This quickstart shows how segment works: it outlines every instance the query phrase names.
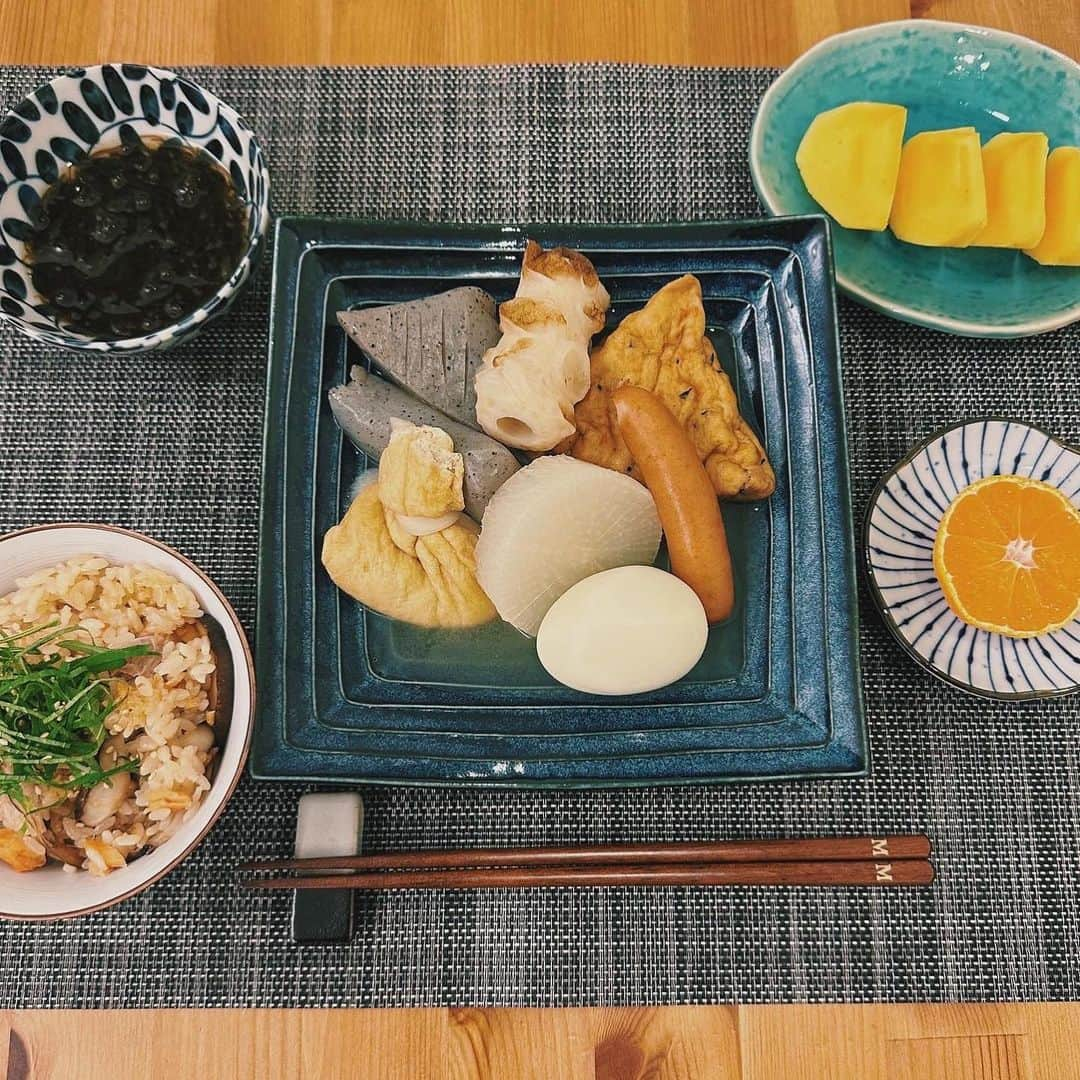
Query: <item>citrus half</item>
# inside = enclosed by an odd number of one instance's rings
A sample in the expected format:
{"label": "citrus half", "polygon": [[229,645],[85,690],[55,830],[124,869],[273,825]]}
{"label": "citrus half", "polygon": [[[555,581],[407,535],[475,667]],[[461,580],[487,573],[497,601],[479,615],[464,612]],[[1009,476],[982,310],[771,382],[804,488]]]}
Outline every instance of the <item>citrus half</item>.
{"label": "citrus half", "polygon": [[979,481],[962,490],[949,506],[938,527],[933,555],[934,569],[951,609],[965,622],[981,629],[1016,638],[1033,637],[1062,627],[1074,619],[1080,609],[1080,512],[1058,488],[1031,478],[997,474]]}

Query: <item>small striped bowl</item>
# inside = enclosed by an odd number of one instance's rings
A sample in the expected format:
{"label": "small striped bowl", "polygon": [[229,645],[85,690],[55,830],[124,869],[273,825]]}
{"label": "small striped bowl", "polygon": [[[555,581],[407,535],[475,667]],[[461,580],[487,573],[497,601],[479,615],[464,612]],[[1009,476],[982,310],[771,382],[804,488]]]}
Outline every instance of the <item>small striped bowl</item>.
{"label": "small striped bowl", "polygon": [[865,535],[866,567],[872,594],[889,629],[916,662],[946,682],[977,695],[1003,700],[1030,700],[1072,693],[1080,689],[1080,620],[1040,637],[1019,640],[973,628],[952,614],[933,569],[933,549],[938,525],[949,504],[962,489],[987,476],[1003,474],[1030,476],[1057,487],[1076,504],[1080,504],[1080,452],[1027,423],[997,417],[958,423],[921,443],[877,484],[868,508]]}

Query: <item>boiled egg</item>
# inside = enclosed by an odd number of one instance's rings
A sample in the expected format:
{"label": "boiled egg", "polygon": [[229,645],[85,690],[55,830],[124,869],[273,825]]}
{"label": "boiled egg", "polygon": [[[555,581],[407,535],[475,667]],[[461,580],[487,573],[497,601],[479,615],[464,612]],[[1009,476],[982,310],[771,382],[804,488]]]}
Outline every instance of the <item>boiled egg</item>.
{"label": "boiled egg", "polygon": [[629,695],[654,690],[676,681],[692,669],[704,652],[708,631],[705,609],[692,589],[678,578],[655,567],[635,565],[613,568],[591,576],[575,584],[550,607],[536,635],[539,661],[553,678],[576,690],[599,695]]}

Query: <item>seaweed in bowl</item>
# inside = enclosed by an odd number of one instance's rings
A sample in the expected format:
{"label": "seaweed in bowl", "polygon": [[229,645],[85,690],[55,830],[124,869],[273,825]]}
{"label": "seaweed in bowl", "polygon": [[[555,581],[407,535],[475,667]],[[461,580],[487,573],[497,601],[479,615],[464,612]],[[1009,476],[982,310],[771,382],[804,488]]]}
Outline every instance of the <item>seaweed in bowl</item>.
{"label": "seaweed in bowl", "polygon": [[33,285],[43,298],[45,310],[69,330],[99,340],[130,338],[166,328],[210,300],[239,264],[245,247],[249,212],[230,177],[208,153],[175,140],[146,142],[134,135],[121,147],[96,153],[77,163],[46,190],[32,218],[35,229],[25,248]]}
{"label": "seaweed in bowl", "polygon": [[[229,308],[248,282],[263,247],[269,223],[269,178],[263,151],[250,125],[232,108],[203,87],[169,70],[125,62],[74,69],[29,93],[0,124],[0,318],[45,344],[81,351],[125,354],[172,347],[191,338]],[[162,306],[149,322],[118,289],[101,289],[106,298],[99,326],[78,325],[89,306],[83,286],[55,297],[62,283],[35,281],[33,248],[41,246],[37,237],[50,227],[49,191],[89,167],[105,169],[109,158],[143,160],[139,148],[180,148],[182,165],[212,163],[215,175],[228,182],[244,212],[240,241],[228,260],[218,260],[225,248],[200,248],[186,235],[182,244],[199,267],[199,282],[175,264],[156,267],[166,278],[151,279],[148,301]],[[122,215],[91,209],[89,231],[98,229],[97,247],[118,242]],[[100,252],[89,245],[80,251],[74,237],[61,238],[60,261],[83,262],[83,270],[97,270]],[[154,215],[151,208],[137,210],[133,191],[129,213]],[[177,278],[191,291],[176,294]]]}

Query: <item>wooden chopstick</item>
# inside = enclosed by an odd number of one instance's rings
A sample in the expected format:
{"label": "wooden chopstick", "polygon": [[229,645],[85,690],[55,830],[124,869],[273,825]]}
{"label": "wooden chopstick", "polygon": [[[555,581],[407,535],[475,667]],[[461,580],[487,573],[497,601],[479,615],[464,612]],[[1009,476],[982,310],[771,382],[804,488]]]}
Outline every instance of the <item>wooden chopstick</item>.
{"label": "wooden chopstick", "polygon": [[928,859],[932,848],[926,835],[887,835],[879,836],[791,839],[737,840],[712,842],[440,850],[383,853],[349,856],[259,861],[241,865],[242,872],[283,871],[352,870],[361,871],[428,870],[465,867],[610,866],[653,864],[750,863]]}
{"label": "wooden chopstick", "polygon": [[603,866],[534,866],[396,871],[321,876],[250,879],[242,882],[247,888],[262,890],[358,889],[374,890],[471,889],[569,886],[641,886],[746,885],[883,886],[928,885],[935,879],[932,864],[926,859],[901,859],[897,860],[744,862],[681,864],[650,864]]}

